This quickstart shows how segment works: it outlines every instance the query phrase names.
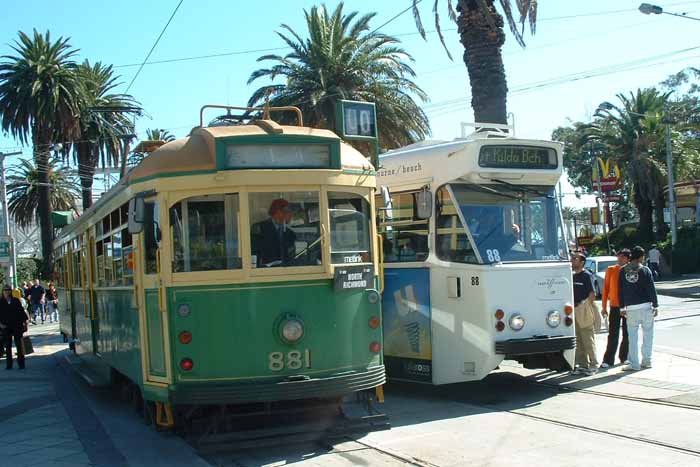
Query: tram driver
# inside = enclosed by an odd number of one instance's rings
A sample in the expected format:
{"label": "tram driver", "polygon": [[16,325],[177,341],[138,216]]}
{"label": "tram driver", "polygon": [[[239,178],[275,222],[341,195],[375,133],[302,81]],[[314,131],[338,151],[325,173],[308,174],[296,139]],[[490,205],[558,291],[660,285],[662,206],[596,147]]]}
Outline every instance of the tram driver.
{"label": "tram driver", "polygon": [[295,245],[296,235],[294,231],[289,228],[289,223],[294,215],[287,200],[279,198],[272,201],[268,211],[269,218],[263,221],[252,225],[251,232],[252,253],[257,259],[256,267],[268,267],[281,266],[295,258]]}

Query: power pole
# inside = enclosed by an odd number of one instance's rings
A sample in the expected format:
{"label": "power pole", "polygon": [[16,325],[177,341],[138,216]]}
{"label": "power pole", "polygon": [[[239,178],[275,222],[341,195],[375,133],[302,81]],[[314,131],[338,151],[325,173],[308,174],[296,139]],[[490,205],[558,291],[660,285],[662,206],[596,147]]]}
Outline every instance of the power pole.
{"label": "power pole", "polygon": [[20,150],[19,152],[7,153],[0,152],[0,199],[2,220],[0,227],[0,258],[7,283],[16,286],[16,257],[14,251],[14,240],[10,234],[9,215],[9,211],[7,202],[6,187],[5,166],[4,162],[6,157],[23,154]]}

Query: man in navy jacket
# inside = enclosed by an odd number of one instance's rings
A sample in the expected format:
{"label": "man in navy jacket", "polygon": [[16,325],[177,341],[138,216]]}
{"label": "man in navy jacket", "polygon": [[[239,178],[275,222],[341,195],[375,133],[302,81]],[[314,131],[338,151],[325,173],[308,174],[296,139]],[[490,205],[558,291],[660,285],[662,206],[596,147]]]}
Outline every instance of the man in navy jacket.
{"label": "man in navy jacket", "polygon": [[[632,249],[630,261],[627,265],[620,269],[619,278],[619,301],[621,313],[626,317],[629,337],[629,360],[630,364],[623,367],[622,371],[637,371],[643,368],[651,368],[652,351],[654,332],[654,319],[658,313],[658,300],[651,270],[643,264],[645,253],[643,247],[637,246]],[[639,329],[641,325],[643,335],[642,350],[642,360],[640,365],[639,358]]]}

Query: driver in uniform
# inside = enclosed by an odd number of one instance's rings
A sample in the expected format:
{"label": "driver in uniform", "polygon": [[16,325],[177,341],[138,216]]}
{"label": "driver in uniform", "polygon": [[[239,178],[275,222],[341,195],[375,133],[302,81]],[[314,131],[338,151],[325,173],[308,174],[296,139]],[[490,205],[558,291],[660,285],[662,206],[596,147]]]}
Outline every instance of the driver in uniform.
{"label": "driver in uniform", "polygon": [[269,218],[264,221],[254,224],[251,228],[252,253],[257,257],[257,267],[272,266],[280,266],[293,259],[294,259],[296,234],[289,228],[288,224],[292,217],[293,213],[287,200],[279,198],[273,200],[268,211]]}

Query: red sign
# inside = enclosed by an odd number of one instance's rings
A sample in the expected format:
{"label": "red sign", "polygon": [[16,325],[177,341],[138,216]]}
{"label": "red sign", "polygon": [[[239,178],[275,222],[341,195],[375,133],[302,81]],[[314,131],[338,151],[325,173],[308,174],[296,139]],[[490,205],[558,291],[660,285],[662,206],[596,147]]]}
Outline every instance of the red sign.
{"label": "red sign", "polygon": [[594,186],[599,188],[598,189],[603,192],[614,191],[620,187],[620,180],[615,177],[603,177],[594,182]]}

